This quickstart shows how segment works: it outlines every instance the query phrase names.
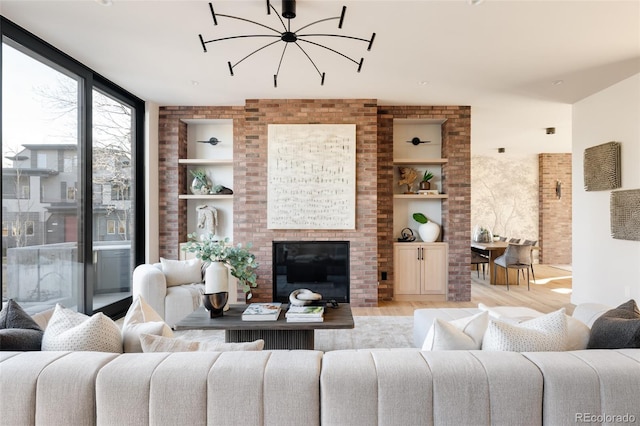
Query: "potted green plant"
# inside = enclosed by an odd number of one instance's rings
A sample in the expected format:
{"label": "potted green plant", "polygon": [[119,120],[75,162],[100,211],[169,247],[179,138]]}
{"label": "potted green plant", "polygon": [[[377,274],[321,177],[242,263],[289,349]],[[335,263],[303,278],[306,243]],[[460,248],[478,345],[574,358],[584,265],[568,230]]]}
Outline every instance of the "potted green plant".
{"label": "potted green plant", "polygon": [[429,190],[430,188],[430,183],[429,181],[434,177],[433,173],[426,169],[423,175],[419,186],[420,190]]}
{"label": "potted green plant", "polygon": [[418,228],[418,233],[423,241],[424,242],[434,242],[438,239],[440,232],[440,226],[427,218],[423,213],[418,212],[412,215],[413,219],[420,224]]}
{"label": "potted green plant", "polygon": [[214,234],[204,234],[200,239],[196,233],[187,234],[188,240],[182,248],[183,251],[195,253],[197,258],[207,263],[220,262],[226,265],[230,268],[231,275],[235,277],[245,293],[248,300],[252,297],[251,288],[257,287],[257,276],[255,270],[259,265],[255,259],[255,255],[250,252],[251,245],[250,243],[243,247],[241,243],[233,247],[228,237],[221,241]]}
{"label": "potted green plant", "polygon": [[194,179],[191,184],[191,190],[193,194],[200,195],[208,194],[210,190],[210,183],[204,170],[191,170],[190,172]]}

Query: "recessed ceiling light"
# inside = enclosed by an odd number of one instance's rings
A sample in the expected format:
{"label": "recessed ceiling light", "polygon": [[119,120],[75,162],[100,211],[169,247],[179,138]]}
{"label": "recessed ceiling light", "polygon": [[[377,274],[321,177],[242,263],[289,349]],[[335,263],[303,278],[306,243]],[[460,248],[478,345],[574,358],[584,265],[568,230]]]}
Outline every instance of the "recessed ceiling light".
{"label": "recessed ceiling light", "polygon": [[198,86],[199,84],[199,82],[194,80],[192,80],[191,83],[193,86]]}
{"label": "recessed ceiling light", "polygon": [[418,84],[420,86],[425,86],[429,84],[429,81],[418,81],[417,85]]}
{"label": "recessed ceiling light", "polygon": [[471,5],[478,5],[482,3],[483,3],[484,0],[468,0],[468,3]]}
{"label": "recessed ceiling light", "polygon": [[99,4],[105,6],[111,6],[112,4],[112,0],[94,0]]}
{"label": "recessed ceiling light", "polygon": [[556,86],[560,85],[564,83],[564,80],[558,79],[560,80],[556,80],[552,82],[552,85]]}

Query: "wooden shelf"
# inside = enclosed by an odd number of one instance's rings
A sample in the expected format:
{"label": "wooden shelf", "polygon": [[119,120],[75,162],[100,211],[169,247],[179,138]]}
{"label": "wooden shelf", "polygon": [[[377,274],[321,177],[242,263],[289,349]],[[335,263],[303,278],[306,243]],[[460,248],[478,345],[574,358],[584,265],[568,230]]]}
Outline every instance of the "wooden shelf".
{"label": "wooden shelf", "polygon": [[423,199],[421,200],[430,199],[444,199],[448,198],[448,194],[429,195],[413,194],[395,194],[392,196],[396,199]]}
{"label": "wooden shelf", "polygon": [[179,159],[177,164],[188,165],[232,165],[234,160],[230,159]]}
{"label": "wooden shelf", "polygon": [[444,158],[425,158],[421,159],[409,158],[398,158],[393,161],[394,165],[416,165],[439,164],[444,164],[448,163],[448,159]]}
{"label": "wooden shelf", "polygon": [[185,194],[181,194],[177,197],[180,199],[188,199],[186,200],[193,199],[233,199],[234,195],[233,194],[215,195],[203,195]]}

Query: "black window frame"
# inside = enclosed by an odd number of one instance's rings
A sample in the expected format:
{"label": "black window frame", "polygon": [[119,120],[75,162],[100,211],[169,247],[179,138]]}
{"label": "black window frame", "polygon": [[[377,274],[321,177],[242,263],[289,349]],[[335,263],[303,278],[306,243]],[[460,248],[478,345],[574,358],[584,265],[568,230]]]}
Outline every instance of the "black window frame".
{"label": "black window frame", "polygon": [[[83,159],[80,174],[84,183],[84,202],[82,213],[84,224],[83,247],[79,247],[84,266],[84,295],[79,301],[78,311],[88,314],[102,312],[113,318],[118,318],[124,315],[131,303],[131,296],[96,310],[92,309],[93,301],[93,262],[92,249],[93,242],[92,215],[92,110],[93,104],[92,99],[93,89],[98,90],[132,107],[135,112],[132,117],[135,141],[132,146],[132,162],[136,165],[134,178],[137,186],[130,194],[135,204],[134,218],[136,225],[131,240],[134,267],[144,262],[145,258],[145,182],[144,153],[145,129],[145,102],[141,99],[73,58],[47,42],[0,15],[0,32],[3,42],[5,37],[37,54],[60,67],[80,77],[84,83],[81,92],[83,99],[79,127],[79,139],[78,156]],[[2,74],[2,49],[0,49],[0,79]],[[2,103],[0,97],[0,129],[2,125]],[[0,131],[0,146],[2,146],[2,135]],[[0,297],[2,297],[2,290],[0,284]]]}

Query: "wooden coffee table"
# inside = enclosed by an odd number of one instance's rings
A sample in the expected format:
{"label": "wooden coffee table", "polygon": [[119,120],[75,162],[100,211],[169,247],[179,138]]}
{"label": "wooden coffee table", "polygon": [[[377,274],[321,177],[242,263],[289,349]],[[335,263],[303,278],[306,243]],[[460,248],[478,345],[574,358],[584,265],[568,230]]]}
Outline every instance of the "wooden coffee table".
{"label": "wooden coffee table", "polygon": [[265,349],[314,349],[314,331],[318,329],[354,329],[354,322],[351,309],[349,304],[340,304],[338,308],[326,307],[323,322],[296,323],[286,322],[285,313],[288,306],[284,305],[279,317],[276,321],[243,321],[241,317],[248,304],[231,305],[229,310],[221,317],[210,319],[208,311],[201,307],[180,321],[174,326],[175,330],[225,330],[225,342],[248,342],[260,339],[265,340]]}

